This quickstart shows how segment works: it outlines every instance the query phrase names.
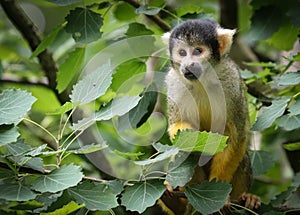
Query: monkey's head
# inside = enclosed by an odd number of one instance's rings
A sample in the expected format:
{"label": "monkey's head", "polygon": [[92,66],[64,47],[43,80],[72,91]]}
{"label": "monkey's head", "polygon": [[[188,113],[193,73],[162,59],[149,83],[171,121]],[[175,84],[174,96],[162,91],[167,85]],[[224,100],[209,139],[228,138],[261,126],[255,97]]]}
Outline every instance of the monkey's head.
{"label": "monkey's head", "polygon": [[191,20],[177,26],[169,33],[164,34],[163,40],[168,43],[171,62],[174,69],[183,74],[183,76],[189,80],[197,80],[205,70],[209,64],[215,65],[220,62],[223,56],[229,52],[232,42],[232,38],[236,30],[222,29],[216,22],[206,19],[204,20]]}

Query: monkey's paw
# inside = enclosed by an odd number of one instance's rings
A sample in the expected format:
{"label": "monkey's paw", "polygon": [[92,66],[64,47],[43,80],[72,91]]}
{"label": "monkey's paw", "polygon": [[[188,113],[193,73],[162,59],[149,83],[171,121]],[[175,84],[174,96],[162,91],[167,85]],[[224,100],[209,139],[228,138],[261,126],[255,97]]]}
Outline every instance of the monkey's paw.
{"label": "monkey's paw", "polygon": [[167,183],[169,182],[165,180],[164,183],[165,187],[166,185],[166,190],[170,197],[171,196],[173,195],[173,191],[174,191],[172,186],[169,185],[171,184]]}
{"label": "monkey's paw", "polygon": [[179,129],[180,130],[192,129],[194,130],[191,124],[186,122],[176,122],[169,126],[168,130],[169,134],[171,140],[173,140]]}
{"label": "monkey's paw", "polygon": [[251,210],[256,209],[258,209],[260,207],[261,203],[261,201],[259,197],[255,195],[248,193],[243,193],[241,196],[239,201],[247,208]]}

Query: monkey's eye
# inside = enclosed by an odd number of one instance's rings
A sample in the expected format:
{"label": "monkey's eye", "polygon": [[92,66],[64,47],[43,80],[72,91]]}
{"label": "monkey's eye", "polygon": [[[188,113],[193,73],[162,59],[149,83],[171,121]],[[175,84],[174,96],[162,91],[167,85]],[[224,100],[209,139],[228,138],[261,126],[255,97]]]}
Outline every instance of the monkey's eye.
{"label": "monkey's eye", "polygon": [[180,56],[186,56],[187,54],[187,52],[185,50],[181,49],[180,49],[178,53],[179,53]]}
{"label": "monkey's eye", "polygon": [[195,48],[192,53],[192,55],[199,55],[204,51],[200,48]]}

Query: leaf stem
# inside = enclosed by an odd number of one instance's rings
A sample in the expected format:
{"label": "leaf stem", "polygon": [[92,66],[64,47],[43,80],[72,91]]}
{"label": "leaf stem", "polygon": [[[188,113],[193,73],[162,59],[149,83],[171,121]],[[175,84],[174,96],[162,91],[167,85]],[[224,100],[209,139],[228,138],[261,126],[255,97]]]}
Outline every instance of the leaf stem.
{"label": "leaf stem", "polygon": [[168,173],[161,171],[154,171],[150,172],[144,175],[145,178],[148,178],[146,177],[152,174],[160,174],[165,175]]}
{"label": "leaf stem", "polygon": [[107,210],[109,211],[111,215],[115,215],[114,211],[111,209]]}
{"label": "leaf stem", "polygon": [[87,176],[83,176],[83,179],[88,180],[95,182],[103,183],[107,182],[107,180],[101,179],[96,178]]}
{"label": "leaf stem", "polygon": [[60,139],[61,139],[63,134],[64,134],[65,129],[67,124],[70,119],[70,118],[76,109],[76,105],[72,110],[70,114],[68,116],[61,131],[60,136],[61,134]]}
{"label": "leaf stem", "polygon": [[259,215],[259,214],[249,209],[238,204],[232,203],[231,201],[230,205],[241,208],[255,215]]}
{"label": "leaf stem", "polygon": [[285,73],[291,66],[294,62],[294,60],[290,60],[289,62],[285,67],[282,72],[283,73]]}
{"label": "leaf stem", "polygon": [[[61,160],[65,152],[70,146],[83,132],[83,130],[79,132],[68,144],[63,150],[60,156]],[[69,138],[71,136],[70,134]]]}
{"label": "leaf stem", "polygon": [[23,118],[23,120],[29,122],[38,127],[48,134],[48,135],[54,139],[55,143],[58,143],[58,139],[45,128],[41,125],[27,118]]}
{"label": "leaf stem", "polygon": [[[80,130],[82,128],[87,125],[94,120],[90,120],[88,121],[82,125],[77,129],[72,132],[64,141],[61,145],[62,147],[73,135],[74,134]],[[81,132],[85,131],[84,130],[84,129],[80,131]]]}
{"label": "leaf stem", "polygon": [[294,100],[295,99],[300,95],[300,92],[299,92],[294,95],[293,96]]}

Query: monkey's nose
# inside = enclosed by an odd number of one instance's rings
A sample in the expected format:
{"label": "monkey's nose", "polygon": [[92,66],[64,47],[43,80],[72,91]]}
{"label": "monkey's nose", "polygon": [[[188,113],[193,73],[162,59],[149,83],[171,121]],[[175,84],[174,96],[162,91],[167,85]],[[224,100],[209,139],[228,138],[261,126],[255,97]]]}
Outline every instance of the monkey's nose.
{"label": "monkey's nose", "polygon": [[184,68],[182,72],[183,72],[184,77],[188,79],[189,80],[194,80],[199,78],[202,72],[202,69],[200,65],[196,63],[192,63],[190,64],[185,67]]}

